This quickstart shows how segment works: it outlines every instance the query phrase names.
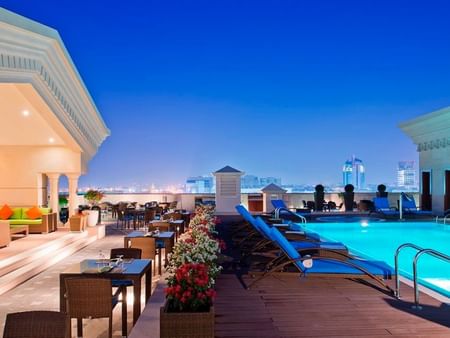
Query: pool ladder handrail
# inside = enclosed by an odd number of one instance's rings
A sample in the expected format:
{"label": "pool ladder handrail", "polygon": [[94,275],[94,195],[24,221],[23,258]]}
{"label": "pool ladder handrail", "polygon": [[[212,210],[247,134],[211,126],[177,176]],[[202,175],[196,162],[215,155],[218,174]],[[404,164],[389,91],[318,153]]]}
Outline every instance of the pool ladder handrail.
{"label": "pool ladder handrail", "polygon": [[404,243],[398,247],[395,253],[395,259],[394,257],[395,265],[395,276],[396,280],[395,295],[398,300],[400,297],[400,284],[399,273],[398,258],[401,251],[406,248],[413,248],[419,252],[424,249],[412,243]]}
{"label": "pool ladder handrail", "polygon": [[[444,211],[444,213],[443,224],[445,225],[448,218],[450,218],[450,209],[448,209]],[[439,216],[436,216],[436,224],[439,220]]]}
{"label": "pool ladder handrail", "polygon": [[414,244],[410,243],[405,243],[398,247],[395,254],[395,268],[396,284],[395,295],[399,300],[400,296],[400,284],[398,268],[398,256],[402,249],[407,248],[412,248],[418,251],[414,257],[413,264],[413,273],[414,295],[414,302],[413,309],[419,310],[423,308],[419,305],[419,297],[418,276],[417,265],[420,257],[426,254],[430,255],[434,257],[450,263],[450,256],[436,250],[428,248],[422,248]]}
{"label": "pool ladder handrail", "polygon": [[285,211],[296,216],[296,217],[300,218],[302,225],[303,223],[306,224],[307,222],[307,221],[305,217],[294,212],[288,209],[283,207],[280,207],[275,209],[274,214],[275,218],[278,219],[280,218],[280,213],[281,211]]}
{"label": "pool ladder handrail", "polygon": [[450,263],[450,256],[443,253],[439,251],[433,249],[427,248],[428,249],[423,249],[421,250],[415,255],[413,263],[413,268],[414,290],[414,299],[415,305],[412,307],[419,310],[423,308],[419,305],[419,292],[417,278],[418,280],[417,264],[420,257],[426,254],[430,255],[443,261]]}

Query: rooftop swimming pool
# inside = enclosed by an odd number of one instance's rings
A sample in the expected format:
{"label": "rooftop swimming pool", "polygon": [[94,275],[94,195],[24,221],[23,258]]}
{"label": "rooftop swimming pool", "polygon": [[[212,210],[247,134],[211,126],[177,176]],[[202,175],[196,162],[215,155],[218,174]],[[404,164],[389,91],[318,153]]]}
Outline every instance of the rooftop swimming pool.
{"label": "rooftop swimming pool", "polygon": [[[450,255],[450,225],[446,225],[429,222],[370,222],[363,220],[359,222],[319,223],[306,223],[306,228],[319,234],[329,240],[343,242],[351,252],[365,257],[384,261],[394,267],[394,257],[396,249],[403,244],[409,242],[424,248],[431,248]],[[418,268],[419,283],[436,291],[450,298],[450,264],[425,254],[419,259]],[[407,247],[400,253],[399,260],[400,274],[412,280],[412,264],[414,255],[418,252]]]}

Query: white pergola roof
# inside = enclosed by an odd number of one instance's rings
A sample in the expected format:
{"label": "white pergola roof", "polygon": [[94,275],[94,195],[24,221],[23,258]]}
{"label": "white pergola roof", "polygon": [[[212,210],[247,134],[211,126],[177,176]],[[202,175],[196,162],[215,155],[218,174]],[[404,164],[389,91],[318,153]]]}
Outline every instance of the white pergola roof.
{"label": "white pergola roof", "polygon": [[[3,129],[18,125],[23,136],[15,141],[13,132],[0,129],[0,135],[9,133],[9,142],[20,145],[24,143],[40,144],[41,138],[53,132],[55,145],[64,145],[76,151],[81,152],[83,161],[87,163],[96,152],[101,144],[110,133],[95,105],[57,31],[51,28],[1,8],[0,9],[0,90],[10,103],[9,109],[0,109],[1,117],[9,122],[3,125]],[[15,112],[27,103],[35,113],[33,125],[39,131],[27,133],[22,121],[22,126],[15,116],[7,116],[11,112]],[[6,145],[6,137],[0,137],[0,145]]]}

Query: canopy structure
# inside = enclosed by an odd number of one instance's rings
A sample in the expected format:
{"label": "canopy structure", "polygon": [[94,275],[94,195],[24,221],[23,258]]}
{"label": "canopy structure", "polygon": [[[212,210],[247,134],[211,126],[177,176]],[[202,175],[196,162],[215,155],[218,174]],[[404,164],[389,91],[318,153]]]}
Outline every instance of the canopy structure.
{"label": "canopy structure", "polygon": [[0,204],[5,203],[18,206],[47,205],[50,196],[50,206],[57,211],[58,205],[58,183],[60,175],[66,175],[69,180],[69,208],[71,213],[75,209],[77,184],[79,176],[86,173],[89,160],[93,157],[109,132],[57,31],[51,28],[0,8],[0,184]]}

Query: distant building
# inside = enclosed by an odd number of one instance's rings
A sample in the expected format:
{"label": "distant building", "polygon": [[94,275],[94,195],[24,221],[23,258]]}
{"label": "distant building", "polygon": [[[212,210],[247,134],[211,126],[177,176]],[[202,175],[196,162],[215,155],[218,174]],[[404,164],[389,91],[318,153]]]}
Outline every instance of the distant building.
{"label": "distant building", "polygon": [[362,161],[353,155],[351,159],[345,162],[343,168],[343,185],[352,184],[356,190],[360,190],[365,188],[365,168]]}
{"label": "distant building", "polygon": [[252,175],[245,175],[241,177],[241,187],[245,189],[258,188],[260,187],[259,177]]}
{"label": "distant building", "polygon": [[260,187],[265,187],[269,185],[270,184],[274,184],[280,186],[281,186],[281,178],[269,177],[261,177],[259,180]]}
{"label": "distant building", "polygon": [[414,161],[401,161],[398,163],[397,174],[397,186],[399,187],[410,188],[415,187],[416,183],[416,172],[414,166]]}
{"label": "distant building", "polygon": [[188,177],[186,181],[186,192],[189,193],[213,193],[214,191],[214,178],[211,176],[197,176],[195,177]]}

